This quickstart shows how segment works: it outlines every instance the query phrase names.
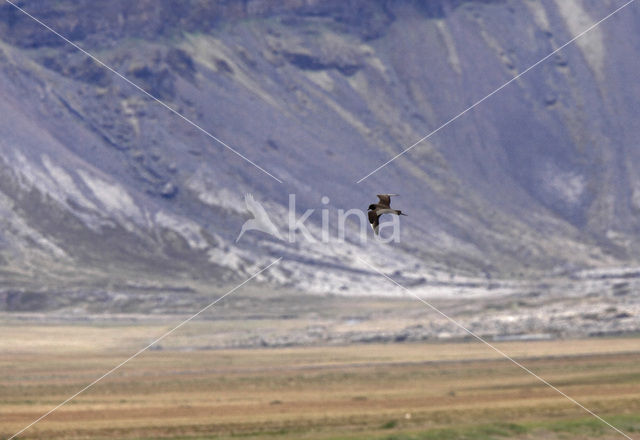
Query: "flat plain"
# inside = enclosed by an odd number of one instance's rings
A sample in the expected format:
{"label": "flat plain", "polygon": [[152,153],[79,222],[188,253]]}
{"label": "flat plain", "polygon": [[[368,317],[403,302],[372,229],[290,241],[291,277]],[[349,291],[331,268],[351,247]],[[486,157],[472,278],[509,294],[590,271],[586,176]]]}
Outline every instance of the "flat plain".
{"label": "flat plain", "polygon": [[[22,439],[216,439],[249,438],[384,440],[453,439],[580,439],[589,438],[612,439],[624,437],[487,346],[474,340],[448,343],[408,343],[249,349],[181,349],[176,346],[145,352],[20,435]],[[0,325],[0,437],[6,439],[137,351],[167,329],[161,325],[11,325]],[[540,341],[498,342],[494,345],[632,437],[640,439],[640,337]],[[190,331],[207,331],[207,323],[195,322]]]}

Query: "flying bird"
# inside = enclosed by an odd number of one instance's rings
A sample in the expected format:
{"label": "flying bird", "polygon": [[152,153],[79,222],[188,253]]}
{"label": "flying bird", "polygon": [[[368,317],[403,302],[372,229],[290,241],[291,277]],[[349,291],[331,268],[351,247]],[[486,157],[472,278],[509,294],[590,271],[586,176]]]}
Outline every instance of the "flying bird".
{"label": "flying bird", "polygon": [[236,239],[236,243],[238,242],[245,231],[257,230],[271,235],[281,240],[283,239],[276,227],[273,223],[262,205],[254,199],[251,194],[245,194],[245,203],[247,208],[254,218],[247,220],[242,226],[240,233]]}
{"label": "flying bird", "polygon": [[390,204],[391,201],[390,196],[398,196],[398,194],[380,194],[376,196],[379,198],[379,203],[369,205],[368,210],[368,218],[372,228],[375,234],[378,235],[379,229],[379,219],[381,215],[386,214],[406,215],[399,210],[391,209]]}

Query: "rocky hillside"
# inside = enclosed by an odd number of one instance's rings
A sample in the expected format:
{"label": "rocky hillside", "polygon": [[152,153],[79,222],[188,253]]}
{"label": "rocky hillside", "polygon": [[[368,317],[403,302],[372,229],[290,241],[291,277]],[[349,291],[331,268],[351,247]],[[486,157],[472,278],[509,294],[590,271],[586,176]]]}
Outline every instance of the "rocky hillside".
{"label": "rocky hillside", "polygon": [[[552,0],[314,1],[310,0],[150,1],[27,0],[19,3],[24,9],[282,181],[276,181],[112,73],[7,3],[0,6],[0,266],[5,299],[14,291],[14,304],[29,303],[29,292],[82,290],[155,289],[181,292],[213,285],[216,290],[238,281],[282,255],[285,259],[259,278],[273,286],[307,292],[353,294],[390,292],[357,256],[387,267],[400,281],[424,294],[511,286],[523,277],[560,276],[580,270],[637,266],[640,255],[640,160],[638,115],[640,56],[640,7],[634,3],[361,183],[355,182],[618,7],[623,1]],[[346,241],[336,240],[337,209],[365,209],[379,191],[402,194],[393,203],[410,215],[403,218],[400,243],[360,241],[356,222],[351,222]],[[247,214],[242,194],[251,192],[271,213],[275,224],[286,235],[289,194],[295,194],[298,215],[315,208],[307,223],[319,241],[323,208],[329,213],[331,243],[311,243],[298,233],[295,244],[252,231],[234,243]]]}

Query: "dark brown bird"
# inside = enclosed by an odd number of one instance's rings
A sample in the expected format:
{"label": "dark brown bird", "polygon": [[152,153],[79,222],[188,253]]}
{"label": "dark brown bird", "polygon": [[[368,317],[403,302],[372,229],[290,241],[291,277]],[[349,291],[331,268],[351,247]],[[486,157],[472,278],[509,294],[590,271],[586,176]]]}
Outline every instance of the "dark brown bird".
{"label": "dark brown bird", "polygon": [[368,210],[368,218],[372,228],[375,234],[378,235],[379,225],[379,219],[381,215],[386,214],[406,215],[399,210],[391,209],[390,204],[391,200],[390,199],[391,196],[399,196],[396,194],[381,194],[377,195],[380,203],[369,205]]}

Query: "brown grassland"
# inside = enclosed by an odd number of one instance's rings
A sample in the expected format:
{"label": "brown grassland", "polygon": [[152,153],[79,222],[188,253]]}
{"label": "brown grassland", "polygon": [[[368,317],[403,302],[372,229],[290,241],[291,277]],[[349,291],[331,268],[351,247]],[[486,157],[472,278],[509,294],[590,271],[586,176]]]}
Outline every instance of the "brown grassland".
{"label": "brown grassland", "polygon": [[[453,343],[420,343],[266,349],[207,350],[181,350],[173,348],[147,351],[19,436],[24,439],[224,439],[234,438],[435,440],[442,439],[618,439],[625,438],[481,343],[473,341]],[[164,329],[152,326],[0,325],[0,435],[4,440],[135,352]],[[631,436],[640,439],[640,338],[624,338],[495,343],[498,347]]]}

